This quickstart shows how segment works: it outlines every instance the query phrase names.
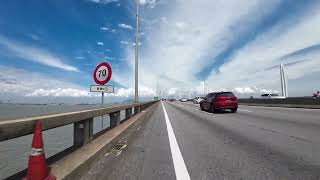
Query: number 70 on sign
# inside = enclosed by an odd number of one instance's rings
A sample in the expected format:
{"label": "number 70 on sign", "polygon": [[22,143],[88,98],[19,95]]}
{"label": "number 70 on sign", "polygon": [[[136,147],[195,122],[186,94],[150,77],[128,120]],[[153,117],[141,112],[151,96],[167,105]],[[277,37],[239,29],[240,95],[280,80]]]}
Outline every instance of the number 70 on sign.
{"label": "number 70 on sign", "polygon": [[96,83],[100,85],[103,85],[110,81],[112,74],[111,66],[106,62],[103,62],[99,64],[95,69],[94,74],[93,72],[93,77]]}

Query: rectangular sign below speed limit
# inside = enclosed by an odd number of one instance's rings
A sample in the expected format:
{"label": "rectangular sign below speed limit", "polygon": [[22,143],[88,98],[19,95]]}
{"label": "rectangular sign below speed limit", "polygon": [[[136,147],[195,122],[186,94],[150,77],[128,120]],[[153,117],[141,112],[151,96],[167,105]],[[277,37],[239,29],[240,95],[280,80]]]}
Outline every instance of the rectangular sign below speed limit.
{"label": "rectangular sign below speed limit", "polygon": [[114,93],[114,86],[110,85],[103,85],[105,86],[99,85],[91,85],[90,90],[90,92],[99,92],[110,93]]}

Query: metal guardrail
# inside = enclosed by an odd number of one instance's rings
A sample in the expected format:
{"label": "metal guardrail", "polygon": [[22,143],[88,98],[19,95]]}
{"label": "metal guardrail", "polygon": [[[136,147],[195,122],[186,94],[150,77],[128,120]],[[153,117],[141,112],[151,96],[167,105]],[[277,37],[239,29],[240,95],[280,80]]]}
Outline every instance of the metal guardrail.
{"label": "metal guardrail", "polygon": [[34,129],[34,125],[36,120],[40,120],[42,124],[42,130],[46,130],[55,128],[70,124],[74,124],[74,146],[78,147],[83,145],[89,142],[94,139],[93,130],[93,119],[96,117],[109,114],[110,118],[110,129],[120,124],[120,111],[125,109],[125,119],[128,119],[139,112],[147,108],[158,101],[151,101],[151,102],[131,104],[111,107],[102,108],[87,110],[51,115],[42,116],[10,120],[0,121],[0,142],[3,141],[23,136],[33,133]]}

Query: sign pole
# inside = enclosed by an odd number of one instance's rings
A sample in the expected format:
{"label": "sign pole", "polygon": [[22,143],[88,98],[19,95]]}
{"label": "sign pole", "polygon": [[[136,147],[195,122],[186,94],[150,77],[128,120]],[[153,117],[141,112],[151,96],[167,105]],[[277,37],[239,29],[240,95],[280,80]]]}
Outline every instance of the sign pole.
{"label": "sign pole", "polygon": [[[103,107],[104,101],[104,92],[102,92],[102,98],[101,103]],[[103,130],[103,127],[104,115],[102,115],[101,127],[102,129],[100,130]]]}
{"label": "sign pole", "polygon": [[[96,86],[92,85],[90,88],[90,91],[93,92],[100,92],[102,93],[101,106],[104,106],[104,92],[109,92],[110,86],[103,86],[111,79],[112,73],[111,65],[106,62],[101,62],[95,69],[93,75],[94,81],[101,86]],[[102,122],[101,120],[102,126],[102,131],[103,129],[103,125],[104,117],[102,114]],[[113,88],[112,90],[114,90]]]}
{"label": "sign pole", "polygon": [[101,103],[103,106],[104,102],[104,92],[102,92],[102,98]]}

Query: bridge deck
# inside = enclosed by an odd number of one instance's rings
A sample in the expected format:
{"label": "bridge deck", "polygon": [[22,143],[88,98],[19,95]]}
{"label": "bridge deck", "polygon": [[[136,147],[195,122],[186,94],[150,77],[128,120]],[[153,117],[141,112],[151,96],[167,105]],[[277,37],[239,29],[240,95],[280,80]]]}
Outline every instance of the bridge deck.
{"label": "bridge deck", "polygon": [[[191,179],[318,179],[320,175],[320,110],[302,109],[275,108],[240,106],[238,113],[225,113],[213,114],[200,111],[198,105],[176,102],[172,103],[163,103],[167,112],[177,141],[179,146],[178,150],[170,148],[167,126],[161,102],[151,118],[137,125],[134,132],[123,137],[123,142],[127,141],[126,146],[121,152],[113,150],[93,166],[82,179],[175,179],[183,174],[176,166],[185,164]],[[174,162],[171,154],[176,154],[180,149],[184,162]]]}

